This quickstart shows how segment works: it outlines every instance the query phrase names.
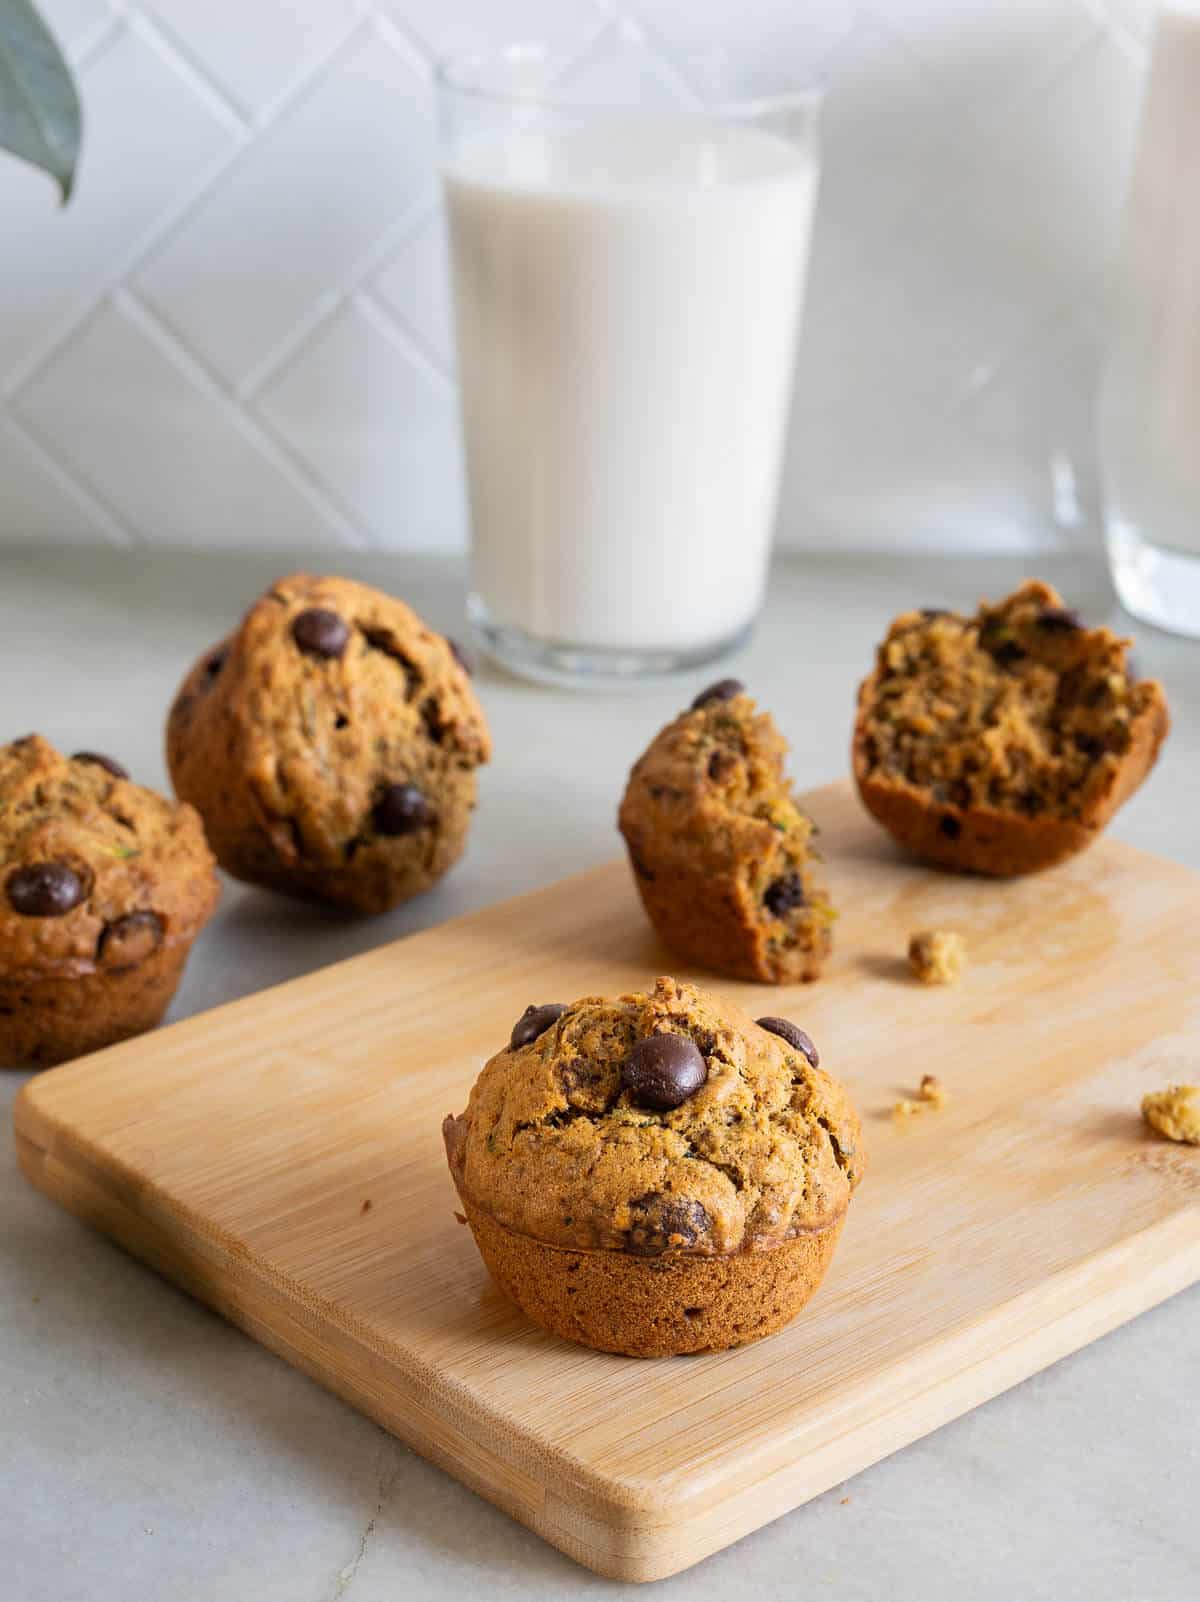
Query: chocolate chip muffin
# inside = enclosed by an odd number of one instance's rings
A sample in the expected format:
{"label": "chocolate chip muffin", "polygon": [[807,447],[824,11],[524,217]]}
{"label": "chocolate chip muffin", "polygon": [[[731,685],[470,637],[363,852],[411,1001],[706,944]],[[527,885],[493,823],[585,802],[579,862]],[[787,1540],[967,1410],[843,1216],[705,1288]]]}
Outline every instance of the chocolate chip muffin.
{"label": "chocolate chip muffin", "polygon": [[875,669],[861,687],[853,743],[853,770],[865,806],[903,846],[945,867],[999,876],[1018,875],[1050,866],[1085,848],[1145,778],[1169,729],[1168,706],[1160,683],[1135,679],[1129,660],[1130,642],[1103,628],[1088,628],[1049,585],[1030,580],[998,605],[984,603],[971,618],[933,608],[905,613],[894,621],[878,651]]}
{"label": "chocolate chip muffin", "polygon": [[663,729],[634,766],[618,814],[641,900],[660,937],[678,955],[721,974],[744,980],[785,983],[816,978],[830,950],[834,909],[819,879],[814,824],[797,805],[783,767],[788,747],[768,713],[759,711],[741,683],[728,678],[704,691],[684,713]]}
{"label": "chocolate chip muffin", "polygon": [[177,794],[198,808],[219,862],[238,879],[288,893],[321,899],[363,913],[380,913],[432,886],[462,854],[476,797],[476,768],[490,757],[490,735],[463,659],[454,644],[432,630],[403,602],[351,580],[297,574],[280,580],[250,609],[238,631],[203,656],[189,672],[170,711],[166,752]]}
{"label": "chocolate chip muffin", "polygon": [[220,891],[197,812],[131,782],[125,770],[109,757],[83,751],[67,759],[36,734],[0,748],[0,1066],[45,1065],[60,1062],[148,1030],[158,1023],[177,987],[191,944],[214,910]]}
{"label": "chocolate chip muffin", "polygon": [[786,1324],[813,1294],[827,1269],[864,1162],[858,1119],[843,1089],[818,1066],[817,1048],[801,1028],[780,1017],[751,1018],[694,986],[661,977],[652,992],[529,1007],[516,1022],[510,1042],[482,1068],[463,1115],[445,1119],[443,1131],[451,1173],[481,1256],[501,1287],[533,1321],[560,1336],[606,1351],[646,1357],[718,1349],[762,1338]]}

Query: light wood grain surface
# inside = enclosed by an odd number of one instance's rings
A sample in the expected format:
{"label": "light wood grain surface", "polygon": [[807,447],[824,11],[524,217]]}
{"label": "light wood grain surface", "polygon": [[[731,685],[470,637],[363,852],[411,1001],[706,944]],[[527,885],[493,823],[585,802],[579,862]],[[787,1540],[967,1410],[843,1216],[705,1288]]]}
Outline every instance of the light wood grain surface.
{"label": "light wood grain surface", "polygon": [[[614,864],[381,949],[30,1081],[16,1107],[18,1151],[29,1179],[581,1562],[609,1575],[648,1580],[686,1567],[1200,1277],[1200,1151],[1171,1147],[1144,1131],[1136,1110],[1145,1089],[1200,1072],[1200,1005],[1195,964],[1200,875],[1108,840],[1053,873],[1006,885],[939,875],[903,860],[839,785],[810,795],[841,915],[834,961],[821,983],[789,992],[697,977],[755,1011],[784,1012],[807,1028],[862,1110],[871,1163],[827,1282],[809,1308],[781,1335],[739,1351],[646,1363],[588,1352],[533,1330],[488,1282],[467,1232],[457,1224],[438,1134],[442,1114],[461,1109],[479,1064],[503,1042],[525,1003],[642,987],[674,966],[646,927],[624,864]],[[929,991],[909,979],[902,957],[910,931],[931,925],[963,932],[972,962],[960,987]],[[944,1081],[948,1106],[899,1123],[889,1109],[929,1071]]]}

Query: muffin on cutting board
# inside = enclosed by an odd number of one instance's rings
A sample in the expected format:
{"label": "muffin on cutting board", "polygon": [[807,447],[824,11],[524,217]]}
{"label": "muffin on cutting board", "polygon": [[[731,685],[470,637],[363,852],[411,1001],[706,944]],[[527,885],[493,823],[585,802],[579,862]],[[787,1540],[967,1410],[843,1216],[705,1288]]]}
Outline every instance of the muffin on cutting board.
{"label": "muffin on cutting board", "polygon": [[511,1040],[482,1068],[463,1115],[446,1117],[443,1130],[450,1170],[478,1248],[496,1282],[534,1322],[560,1336],[603,1350],[643,1357],[721,1349],[770,1335],[789,1321],[816,1290],[830,1261],[864,1163],[858,1118],[843,1088],[818,1066],[817,1050],[805,1032],[783,1018],[752,1019],[695,986],[662,977],[651,992],[529,1007],[515,1023]]}
{"label": "muffin on cutting board", "polygon": [[642,905],[663,941],[676,955],[729,977],[775,984],[815,979],[829,953],[834,910],[820,876],[813,821],[798,807],[783,766],[788,748],[769,713],[760,711],[741,683],[730,678],[707,688],[683,713],[659,733],[632,770],[618,814]]}
{"label": "muffin on cutting board", "polygon": [[167,757],[176,792],[199,810],[220,864],[236,878],[287,893],[320,899],[363,913],[380,913],[432,886],[461,856],[476,798],[476,768],[490,757],[490,735],[463,659],[454,644],[428,627],[405,603],[352,580],[298,574],[279,580],[249,611],[238,630],[198,660],[178,692],[167,722]]}
{"label": "muffin on cutting board", "polygon": [[852,754],[854,775],[865,806],[901,844],[929,861],[954,869],[999,876],[1023,874],[1055,864],[1089,845],[1151,769],[1170,725],[1165,695],[1158,681],[1135,679],[1128,659],[1131,642],[1104,628],[1088,628],[1049,585],[1029,580],[998,605],[983,603],[972,617],[930,608],[896,617],[878,650],[875,668],[860,688]]}
{"label": "muffin on cutting board", "polygon": [[193,940],[213,913],[220,893],[214,865],[197,812],[134,783],[114,759],[89,752],[67,758],[34,734],[0,747],[0,1066],[55,1064],[148,1030],[160,1021],[177,987]]}

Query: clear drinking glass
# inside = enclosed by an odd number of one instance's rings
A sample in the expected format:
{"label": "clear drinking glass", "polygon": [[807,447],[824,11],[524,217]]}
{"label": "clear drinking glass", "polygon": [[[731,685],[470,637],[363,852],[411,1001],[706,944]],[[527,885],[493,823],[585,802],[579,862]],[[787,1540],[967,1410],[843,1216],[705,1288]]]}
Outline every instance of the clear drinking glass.
{"label": "clear drinking glass", "polygon": [[1111,300],[1111,340],[1101,396],[1100,441],[1107,546],[1113,580],[1123,605],[1135,616],[1178,633],[1200,636],[1200,193],[1195,180],[1200,167],[1200,0],[1169,0],[1159,10]]}
{"label": "clear drinking glass", "polygon": [[471,516],[471,621],[482,646],[518,673],[564,683],[625,682],[699,665],[732,650],[747,637],[761,608],[774,519],[817,178],[818,93],[811,87],[740,103],[664,77],[634,41],[602,78],[538,45],[449,61],[437,76],[442,164],[451,246],[461,398]]}

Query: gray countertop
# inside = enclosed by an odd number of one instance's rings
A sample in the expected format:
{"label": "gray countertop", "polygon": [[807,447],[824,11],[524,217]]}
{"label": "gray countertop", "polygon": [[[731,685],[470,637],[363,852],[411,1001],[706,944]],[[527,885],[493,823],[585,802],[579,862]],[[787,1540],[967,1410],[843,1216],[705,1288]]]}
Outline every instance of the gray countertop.
{"label": "gray countertop", "polygon": [[[17,1602],[336,1602],[389,1602],[400,1597],[552,1598],[617,1595],[626,1590],[587,1573],[26,1187],[6,1140],[0,1150],[0,1598]],[[734,1594],[923,1602],[944,1598],[1153,1602],[1194,1597],[1200,1565],[1200,1409],[1195,1398],[1200,1299],[1198,1286],[657,1589],[656,1596],[706,1602]],[[232,885],[192,960],[171,1016],[182,1017],[613,856],[615,805],[631,759],[696,685],[578,696],[527,686],[485,667],[477,678],[496,741],[468,856],[430,895],[381,920],[357,924]],[[0,554],[0,647],[5,739],[36,729],[64,747],[108,750],[149,785],[166,786],[160,742],[164,712],[182,670],[284,566],[278,559],[55,552]],[[794,747],[793,771],[803,787],[844,773],[853,690],[887,617],[909,604],[968,605],[1009,588],[1028,564],[998,559],[880,559],[795,559],[776,569],[764,626],[733,667],[773,709]],[[1200,646],[1139,629],[1142,670],[1166,681],[1176,725],[1157,773],[1114,824],[1116,835],[1200,869]],[[337,568],[406,595],[436,626],[461,634],[461,575],[448,564],[346,553]],[[1063,555],[1036,566],[1093,617],[1117,616],[1098,565]],[[0,1073],[6,1109],[24,1076]]]}

